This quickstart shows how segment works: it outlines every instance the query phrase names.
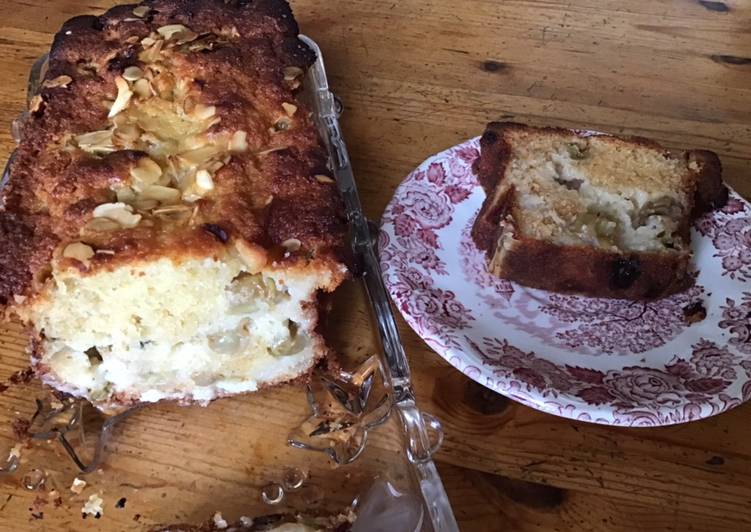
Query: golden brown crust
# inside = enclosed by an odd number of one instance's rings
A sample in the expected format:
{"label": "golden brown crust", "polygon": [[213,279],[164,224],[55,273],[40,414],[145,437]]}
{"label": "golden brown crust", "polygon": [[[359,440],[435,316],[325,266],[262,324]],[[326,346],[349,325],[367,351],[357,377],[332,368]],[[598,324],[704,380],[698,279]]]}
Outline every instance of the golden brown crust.
{"label": "golden brown crust", "polygon": [[[285,0],[228,1],[214,0],[152,0],[142,3],[150,9],[145,17],[134,16],[135,5],[117,6],[100,17],[84,16],[68,20],[53,41],[46,81],[70,77],[70,82],[41,88],[41,102],[25,124],[0,211],[0,307],[14,302],[14,296],[33,295],[56,253],[69,241],[83,241],[99,252],[87,265],[77,264],[83,273],[159,256],[179,258],[212,255],[239,238],[266,251],[269,262],[282,269],[290,266],[335,269],[343,257],[346,227],[340,198],[334,184],[320,181],[314,176],[326,173],[326,152],[307,108],[295,98],[297,87],[284,78],[290,67],[303,71],[314,61],[314,55],[298,38],[298,28]],[[236,154],[214,174],[215,191],[192,205],[189,222],[178,224],[156,218],[151,223],[113,232],[82,233],[97,205],[115,201],[113,190],[124,183],[132,167],[146,156],[143,152],[123,150],[96,156],[70,147],[70,137],[108,128],[108,111],[117,94],[115,79],[129,66],[144,66],[138,55],[141,40],[169,24],[182,24],[200,36],[216,36],[218,45],[200,50],[181,49],[170,56],[173,76],[193,80],[190,88],[204,105],[214,106],[220,121],[209,129],[210,134],[242,130],[247,133],[247,152]],[[289,101],[298,108],[284,132],[273,127]],[[280,247],[291,239],[300,240],[299,249],[288,250]],[[281,148],[267,154],[268,148]]]}
{"label": "golden brown crust", "polygon": [[[472,237],[477,246],[486,253],[492,273],[527,286],[558,292],[584,294],[588,296],[633,299],[654,299],[675,293],[688,288],[692,281],[689,270],[691,254],[687,251],[620,253],[587,246],[562,246],[522,235],[515,225],[520,209],[516,204],[514,187],[510,186],[501,194],[493,194],[503,179],[512,150],[503,134],[509,130],[525,130],[528,126],[512,123],[490,123],[481,139],[481,154],[473,168],[487,196],[473,226]],[[692,188],[690,197],[694,198],[694,216],[723,204],[727,196],[727,190],[721,180],[721,166],[715,153],[704,151],[690,151],[685,154],[688,162],[695,161],[695,178],[685,186]],[[620,142],[624,140],[661,151],[666,151],[660,145],[647,139],[633,137],[614,140]],[[688,242],[691,219],[687,216],[678,230],[681,235]],[[554,128],[540,128],[542,133],[571,136],[570,130]]]}

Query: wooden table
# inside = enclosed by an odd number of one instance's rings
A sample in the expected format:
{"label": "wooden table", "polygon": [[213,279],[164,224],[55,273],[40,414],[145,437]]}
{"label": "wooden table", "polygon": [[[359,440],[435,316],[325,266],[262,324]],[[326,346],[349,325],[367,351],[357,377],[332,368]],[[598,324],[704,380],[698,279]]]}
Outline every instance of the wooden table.
{"label": "wooden table", "polygon": [[[720,153],[727,181],[748,198],[751,186],[751,1],[639,0],[432,0],[372,1],[295,0],[294,7],[302,29],[322,46],[333,86],[345,103],[343,123],[367,213],[377,219],[402,178],[428,155],[480,133],[487,120],[504,119],[645,135],[673,147],[703,147]],[[437,461],[462,531],[516,531],[751,530],[751,405],[698,423],[657,429],[620,429],[579,423],[533,411],[482,389],[444,363],[407,326],[401,326],[422,407],[442,418],[448,435]],[[175,515],[176,520],[210,515],[215,505],[205,499],[220,490],[224,499],[239,508],[243,475],[212,468],[204,450],[246,458],[233,442],[191,440],[186,415],[195,430],[220,429],[231,420],[228,405],[205,410],[164,407],[139,418],[134,428],[121,436],[109,470],[141,481],[133,496],[155,512],[172,497],[196,500],[194,511]],[[23,106],[26,75],[32,61],[47,49],[52,33],[71,15],[102,10],[110,0],[4,0],[0,8],[0,125],[0,157],[13,148],[7,126]],[[75,529],[93,524],[76,520],[30,521],[28,508],[34,496],[9,482],[0,485],[0,529]],[[368,321],[361,306],[358,312],[340,313],[342,336],[334,342],[342,349],[364,349],[371,340],[362,335]],[[24,366],[19,328],[10,326],[0,340],[1,378]],[[276,409],[289,398],[291,408],[302,407],[283,389],[241,401]],[[131,509],[126,517],[112,517],[121,529],[138,529]],[[234,421],[251,424],[264,420],[255,413]],[[20,406],[25,398],[9,395]],[[181,457],[173,456],[178,440]]]}

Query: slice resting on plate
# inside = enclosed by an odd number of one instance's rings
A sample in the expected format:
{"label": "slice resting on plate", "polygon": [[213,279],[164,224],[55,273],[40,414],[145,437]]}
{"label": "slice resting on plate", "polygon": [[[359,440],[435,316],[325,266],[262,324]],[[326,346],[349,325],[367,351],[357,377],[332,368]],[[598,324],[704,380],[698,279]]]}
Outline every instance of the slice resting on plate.
{"label": "slice resting on plate", "polygon": [[347,230],[336,185],[327,174],[327,154],[306,106],[296,100],[304,72],[316,58],[298,38],[298,28],[285,1],[154,0],[138,5],[117,6],[100,17],[84,16],[70,19],[55,37],[41,90],[32,100],[0,209],[0,308],[29,325],[33,366],[43,381],[62,391],[88,399],[104,410],[117,410],[135,403],[165,399],[206,402],[220,396],[252,391],[306,374],[328,351],[318,331],[318,293],[335,289],[348,274],[343,261]]}
{"label": "slice resting on plate", "polygon": [[655,142],[640,138],[622,138],[605,135],[582,135],[570,130],[553,128],[536,128],[514,123],[490,123],[481,139],[481,155],[473,167],[487,195],[473,227],[472,236],[477,246],[487,254],[489,269],[495,275],[532,287],[558,292],[583,294],[588,296],[633,299],[654,299],[685,290],[692,283],[690,233],[691,223],[700,213],[724,205],[728,192],[722,181],[720,160],[713,152],[701,150],[672,154]]}

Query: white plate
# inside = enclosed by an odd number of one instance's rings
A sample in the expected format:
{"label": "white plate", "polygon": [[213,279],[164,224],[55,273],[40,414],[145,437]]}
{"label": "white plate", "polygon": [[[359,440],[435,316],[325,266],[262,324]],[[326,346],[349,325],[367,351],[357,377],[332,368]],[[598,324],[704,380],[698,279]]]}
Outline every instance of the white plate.
{"label": "white plate", "polygon": [[[379,250],[385,281],[394,301],[412,328],[441,356],[472,379],[526,405],[561,416],[610,425],[643,426],[669,425],[701,419],[730,409],[751,398],[751,206],[733,192],[726,207],[703,217],[693,226],[692,240],[699,272],[696,285],[686,292],[650,303],[562,295],[531,289],[489,275],[484,256],[474,245],[468,233],[485,196],[470,168],[479,153],[479,139],[473,139],[429,158],[403,181],[383,215]],[[684,319],[683,307],[700,301],[708,313],[704,320],[690,326]]]}

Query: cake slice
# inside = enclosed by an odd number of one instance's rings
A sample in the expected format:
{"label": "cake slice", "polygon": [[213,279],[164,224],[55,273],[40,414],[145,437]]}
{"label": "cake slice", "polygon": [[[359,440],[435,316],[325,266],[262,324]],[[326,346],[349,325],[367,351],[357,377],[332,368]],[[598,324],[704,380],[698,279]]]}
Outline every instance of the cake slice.
{"label": "cake slice", "polygon": [[690,229],[692,220],[700,213],[724,204],[728,192],[722,182],[720,161],[714,152],[693,150],[675,156],[656,143],[642,138],[622,138],[604,135],[582,136],[568,129],[536,128],[514,123],[490,123],[481,139],[481,153],[473,168],[487,196],[473,227],[472,236],[477,246],[487,254],[489,269],[493,274],[534,288],[599,297],[635,299],[654,299],[681,291],[690,286]]}
{"label": "cake slice", "polygon": [[69,20],[55,38],[41,92],[33,99],[0,206],[0,309],[23,320],[31,332],[32,363],[41,380],[64,392],[89,399],[103,410],[118,410],[135,403],[166,399],[204,403],[217,397],[256,390],[305,375],[328,351],[318,329],[318,293],[335,289],[348,274],[343,259],[347,239],[341,199],[327,168],[327,154],[307,107],[296,99],[304,73],[316,57],[298,38],[298,28],[286,1],[152,0],[142,4],[118,6],[100,17],[84,16]]}

